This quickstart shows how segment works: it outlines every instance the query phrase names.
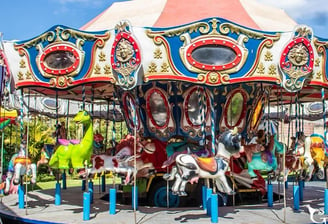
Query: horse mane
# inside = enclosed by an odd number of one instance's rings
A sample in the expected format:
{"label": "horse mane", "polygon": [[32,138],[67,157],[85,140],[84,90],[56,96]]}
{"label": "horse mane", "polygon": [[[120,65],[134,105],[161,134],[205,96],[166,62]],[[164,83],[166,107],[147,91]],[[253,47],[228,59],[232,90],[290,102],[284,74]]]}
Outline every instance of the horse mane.
{"label": "horse mane", "polygon": [[121,139],[121,140],[116,146],[116,152],[118,152],[122,149],[126,147],[128,147],[132,149],[134,146],[134,136],[133,136],[129,134],[125,137],[127,138]]}

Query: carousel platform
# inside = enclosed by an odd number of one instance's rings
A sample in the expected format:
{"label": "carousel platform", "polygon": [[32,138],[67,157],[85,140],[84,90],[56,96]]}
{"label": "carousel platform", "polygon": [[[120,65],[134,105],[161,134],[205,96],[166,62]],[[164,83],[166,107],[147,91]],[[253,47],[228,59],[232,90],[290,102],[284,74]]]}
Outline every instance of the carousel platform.
{"label": "carousel platform", "polygon": [[[0,223],[102,223],[125,224],[139,223],[150,224],[191,223],[211,223],[211,219],[201,207],[160,208],[145,206],[139,206],[135,214],[130,205],[116,204],[116,215],[109,214],[109,202],[103,199],[105,194],[96,188],[94,189],[93,202],[90,209],[90,219],[83,222],[83,194],[80,187],[71,187],[61,191],[61,205],[55,205],[55,190],[38,190],[27,193],[27,202],[25,208],[20,209],[18,205],[18,195],[14,194],[2,197],[0,205]],[[263,223],[267,224],[280,223],[289,223],[294,224],[309,223],[313,223],[310,217],[308,205],[315,209],[324,209],[324,194],[326,182],[314,181],[316,182],[306,182],[303,192],[303,201],[301,201],[297,210],[294,209],[293,192],[293,183],[289,183],[286,193],[286,197],[287,205],[285,210],[282,196],[281,200],[274,201],[273,206],[269,208],[266,202],[254,205],[229,206],[219,207],[219,223],[238,223],[242,224],[251,223]],[[284,186],[273,183],[273,190],[276,194]],[[316,220],[320,222],[323,217],[315,216]]]}

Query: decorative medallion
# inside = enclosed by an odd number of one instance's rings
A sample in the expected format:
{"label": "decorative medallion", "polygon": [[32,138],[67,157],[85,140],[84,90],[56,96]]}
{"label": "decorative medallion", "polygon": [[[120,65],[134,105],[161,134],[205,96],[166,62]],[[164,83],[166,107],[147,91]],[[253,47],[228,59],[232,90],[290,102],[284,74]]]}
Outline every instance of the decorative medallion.
{"label": "decorative medallion", "polygon": [[136,40],[132,34],[130,24],[126,21],[121,21],[115,28],[115,39],[112,47],[111,54],[111,61],[112,67],[115,71],[115,75],[119,85],[126,89],[130,89],[136,86],[137,82],[137,70],[140,66],[141,61],[140,50]]}
{"label": "decorative medallion", "polygon": [[313,71],[314,61],[314,54],[313,49],[311,45],[311,40],[313,35],[312,31],[309,27],[305,26],[298,26],[295,31],[294,35],[287,45],[283,50],[280,60],[280,68],[283,74],[283,85],[285,89],[291,92],[295,92],[300,90],[303,86],[304,81],[311,75]]}

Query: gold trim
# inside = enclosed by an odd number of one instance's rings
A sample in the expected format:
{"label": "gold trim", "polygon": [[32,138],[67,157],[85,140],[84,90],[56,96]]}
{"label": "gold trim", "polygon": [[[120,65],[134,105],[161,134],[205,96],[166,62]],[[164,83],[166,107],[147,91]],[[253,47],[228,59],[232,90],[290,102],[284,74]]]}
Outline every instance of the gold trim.
{"label": "gold trim", "polygon": [[106,55],[102,50],[98,55],[100,63],[101,62],[107,61],[106,60]]}
{"label": "gold trim", "polygon": [[264,75],[265,73],[265,65],[264,67],[263,62],[260,62],[258,66],[257,67],[256,72],[261,75]]}
{"label": "gold trim", "polygon": [[255,30],[249,30],[238,25],[237,25],[230,23],[222,23],[219,27],[220,32],[223,34],[235,33],[238,35],[243,34],[247,36],[248,38],[257,39],[271,39],[276,41],[280,39],[281,34],[280,33],[276,33],[272,35],[270,35],[254,31]]}
{"label": "gold trim", "polygon": [[161,66],[161,71],[162,73],[167,72],[169,72],[169,68],[170,68],[168,64],[169,63],[163,62],[163,64]]}
{"label": "gold trim", "polygon": [[94,74],[98,75],[101,74],[101,69],[99,65],[97,64],[96,64],[93,69],[94,70]]}
{"label": "gold trim", "polygon": [[108,64],[104,66],[104,74],[108,75],[112,73],[111,68],[112,67]]}
{"label": "gold trim", "polygon": [[273,76],[277,75],[277,68],[275,64],[271,64],[268,69],[269,69],[268,74]]}
{"label": "gold trim", "polygon": [[156,63],[153,62],[152,61],[148,67],[148,73],[156,73],[157,71],[157,67]]}
{"label": "gold trim", "polygon": [[165,36],[170,37],[179,36],[183,34],[184,33],[191,33],[199,31],[202,34],[208,33],[210,29],[210,27],[208,23],[204,22],[198,22],[191,25],[187,25],[182,27],[176,28],[171,29],[164,31],[163,30],[159,31],[146,30],[146,35],[149,37],[154,39],[155,42],[156,37],[161,36]]}
{"label": "gold trim", "polygon": [[273,55],[270,51],[266,51],[265,55],[264,56],[264,60],[267,61],[272,61],[273,59]]}
{"label": "gold trim", "polygon": [[[103,47],[105,43],[105,41],[109,39],[110,37],[110,32],[108,31],[103,34],[92,34],[86,33],[69,28],[66,29],[60,26],[56,26],[55,31],[49,31],[29,41],[22,44],[19,44],[15,43],[14,47],[16,48],[14,49],[23,48],[29,48],[34,47],[41,42],[43,42],[48,41],[49,43],[54,42],[67,41],[70,37],[78,39],[88,40],[89,41],[98,40],[100,41],[96,43],[98,47]],[[84,44],[83,42],[82,45]]]}
{"label": "gold trim", "polygon": [[162,59],[162,52],[160,48],[156,48],[154,51],[154,59]]}

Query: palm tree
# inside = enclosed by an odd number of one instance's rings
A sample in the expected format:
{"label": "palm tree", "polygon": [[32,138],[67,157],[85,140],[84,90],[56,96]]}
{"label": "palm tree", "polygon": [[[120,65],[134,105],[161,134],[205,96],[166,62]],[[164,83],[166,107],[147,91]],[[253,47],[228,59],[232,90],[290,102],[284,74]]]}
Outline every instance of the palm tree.
{"label": "palm tree", "polygon": [[34,116],[34,120],[33,118],[32,121],[34,123],[29,122],[29,141],[28,146],[29,156],[31,157],[32,161],[37,161],[41,151],[41,150],[45,143],[46,144],[55,144],[55,137],[52,135],[54,131],[55,127],[51,125],[47,124],[48,122],[49,124],[49,120],[47,121],[40,119],[37,118],[37,116]]}

